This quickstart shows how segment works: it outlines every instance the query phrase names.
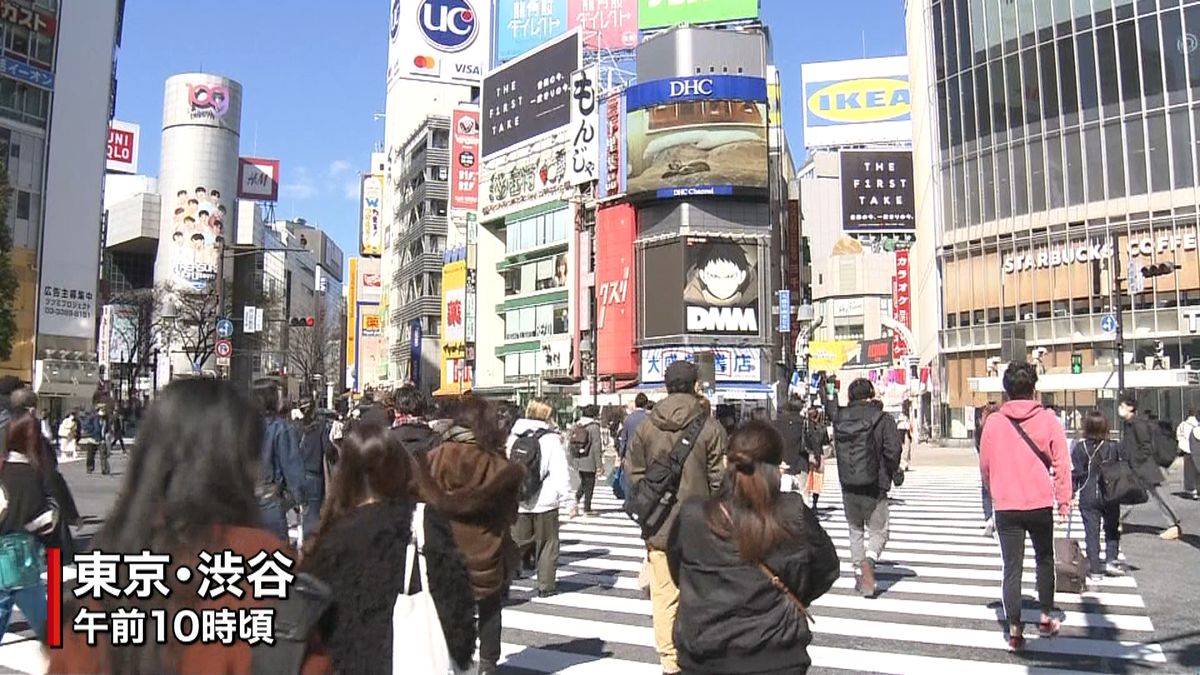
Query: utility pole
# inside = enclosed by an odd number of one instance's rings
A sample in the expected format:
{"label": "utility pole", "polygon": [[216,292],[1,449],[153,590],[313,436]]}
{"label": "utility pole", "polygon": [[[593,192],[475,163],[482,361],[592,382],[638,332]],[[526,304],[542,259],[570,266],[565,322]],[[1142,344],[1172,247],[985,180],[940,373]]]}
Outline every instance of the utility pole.
{"label": "utility pole", "polygon": [[1117,362],[1117,401],[1119,402],[1125,391],[1124,339],[1123,326],[1122,285],[1123,280],[1120,275],[1119,256],[1119,248],[1116,238],[1113,236],[1111,250],[1112,287],[1113,293],[1111,304],[1116,321],[1116,327],[1114,333],[1114,349]]}

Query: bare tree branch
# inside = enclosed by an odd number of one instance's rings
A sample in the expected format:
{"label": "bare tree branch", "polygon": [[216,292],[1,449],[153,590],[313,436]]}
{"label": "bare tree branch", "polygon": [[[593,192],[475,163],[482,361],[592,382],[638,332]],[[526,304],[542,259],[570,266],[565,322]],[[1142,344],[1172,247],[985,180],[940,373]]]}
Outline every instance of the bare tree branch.
{"label": "bare tree branch", "polygon": [[311,391],[314,376],[320,375],[322,383],[336,382],[337,357],[340,346],[341,328],[339,318],[330,314],[323,299],[319,299],[314,317],[314,324],[310,327],[289,327],[289,340],[288,357],[291,368],[303,378],[302,391]]}
{"label": "bare tree branch", "polygon": [[217,319],[228,314],[231,291],[226,282],[225,307],[221,307],[218,287],[214,284],[204,291],[178,290],[168,285],[162,288],[162,305],[159,315],[168,318],[162,321],[161,332],[166,339],[171,352],[184,354],[192,364],[205,364],[214,354],[217,337],[216,330]]}

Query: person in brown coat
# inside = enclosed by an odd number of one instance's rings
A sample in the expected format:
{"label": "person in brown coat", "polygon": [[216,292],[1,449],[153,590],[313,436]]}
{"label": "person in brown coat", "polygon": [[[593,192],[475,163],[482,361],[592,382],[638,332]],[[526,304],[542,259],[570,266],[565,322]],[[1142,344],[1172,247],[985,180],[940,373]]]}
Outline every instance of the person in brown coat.
{"label": "person in brown coat", "polygon": [[[87,633],[71,630],[82,609],[110,614],[118,608],[141,610],[145,617],[137,628],[145,637],[157,634],[156,616],[166,615],[168,627],[179,612],[190,609],[202,617],[206,610],[225,608],[235,611],[278,607],[279,599],[254,599],[255,566],[249,561],[263,552],[292,575],[295,556],[286,543],[260,527],[255,486],[258,474],[262,428],[253,403],[226,381],[199,379],[174,382],[162,391],[142,423],[117,501],[94,542],[94,550],[106,554],[171,554],[163,582],[170,595],[152,591],[145,599],[134,595],[93,599],[90,593],[79,603],[66,591],[64,647],[49,653],[49,673],[251,673],[261,655],[278,656],[290,647],[299,660],[299,672],[309,675],[332,672],[331,663],[318,639],[292,643],[273,632],[274,646],[263,649],[236,638],[229,644],[201,639],[185,644],[176,640],[168,628],[165,645],[149,639],[140,644],[113,644],[113,633],[100,631],[95,646],[88,646]],[[203,575],[202,552],[220,556],[230,550],[245,560],[243,579],[211,584],[217,574]],[[130,586],[126,568],[119,566],[118,589]],[[192,573],[189,582],[179,582],[176,571],[185,565]],[[207,598],[199,594],[203,584],[209,586]],[[241,597],[227,590],[231,586],[239,590]],[[287,556],[287,566],[275,556]],[[296,585],[287,587],[295,597]]]}
{"label": "person in brown coat", "polygon": [[465,558],[478,609],[480,648],[479,662],[481,675],[495,674],[500,655],[501,627],[501,609],[510,581],[519,569],[519,553],[509,530],[516,521],[520,487],[524,479],[524,469],[506,458],[506,435],[499,425],[495,403],[469,395],[461,401],[444,441],[429,454],[430,473],[439,494],[427,500],[449,518],[455,541]]}

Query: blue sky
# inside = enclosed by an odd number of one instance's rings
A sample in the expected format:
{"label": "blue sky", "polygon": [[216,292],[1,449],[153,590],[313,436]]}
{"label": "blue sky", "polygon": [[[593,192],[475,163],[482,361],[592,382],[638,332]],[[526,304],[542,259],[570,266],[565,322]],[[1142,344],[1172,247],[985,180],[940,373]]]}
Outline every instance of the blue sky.
{"label": "blue sky", "polygon": [[[357,247],[358,189],[357,174],[368,166],[370,151],[383,137],[383,122],[372,118],[384,107],[388,0],[205,0],[128,0],[118,68],[117,118],[141,124],[140,172],[158,175],[163,87],[169,75],[200,70],[230,76],[244,85],[241,154],[281,158],[283,187],[276,213],[278,217],[304,217],[326,229],[349,256]],[[793,146],[802,147],[801,63],[859,57],[866,56],[893,56],[905,52],[903,0],[761,0],[763,20],[773,29],[776,62],[783,76],[785,125]]]}

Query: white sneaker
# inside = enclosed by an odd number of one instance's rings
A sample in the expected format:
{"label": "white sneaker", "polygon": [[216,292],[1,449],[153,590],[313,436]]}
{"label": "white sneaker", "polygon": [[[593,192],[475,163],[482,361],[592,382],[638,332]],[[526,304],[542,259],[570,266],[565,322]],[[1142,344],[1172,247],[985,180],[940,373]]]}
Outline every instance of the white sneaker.
{"label": "white sneaker", "polygon": [[1119,562],[1110,562],[1106,564],[1105,573],[1107,576],[1118,577],[1124,576],[1125,572]]}
{"label": "white sneaker", "polygon": [[1096,587],[1102,584],[1105,578],[1103,574],[1089,574],[1087,578],[1087,584],[1092,587]]}
{"label": "white sneaker", "polygon": [[995,538],[995,529],[994,520],[989,518],[985,524],[984,533],[983,533],[985,537]]}

